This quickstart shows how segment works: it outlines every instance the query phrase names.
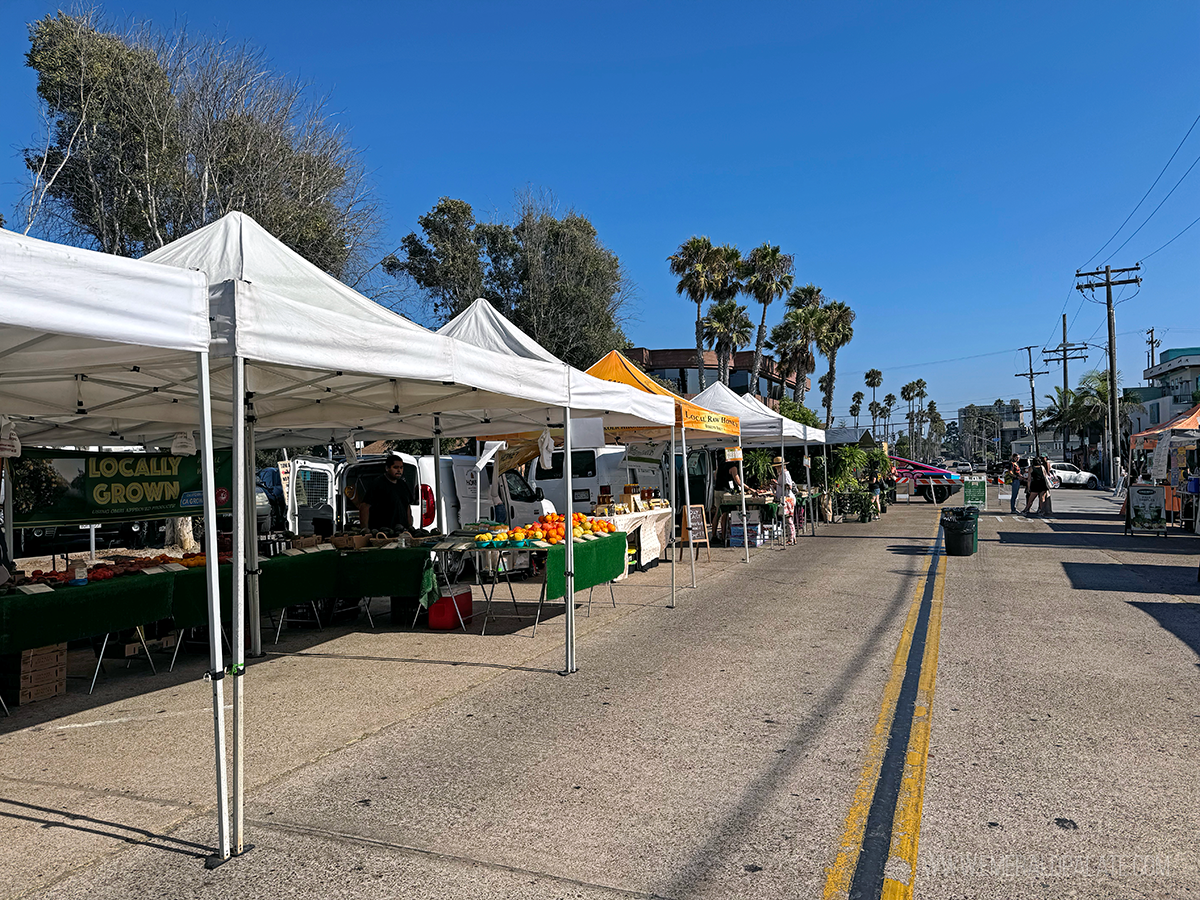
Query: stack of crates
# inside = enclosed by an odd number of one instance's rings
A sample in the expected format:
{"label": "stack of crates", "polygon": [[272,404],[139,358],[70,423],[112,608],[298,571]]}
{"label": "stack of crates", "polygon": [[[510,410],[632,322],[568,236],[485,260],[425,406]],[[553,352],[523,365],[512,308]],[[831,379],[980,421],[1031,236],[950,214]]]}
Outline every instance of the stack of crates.
{"label": "stack of crates", "polygon": [[746,513],[744,521],[740,511],[736,511],[730,514],[729,520],[730,524],[729,546],[744,547],[748,541],[749,547],[758,547],[766,544],[767,534],[760,522],[760,513],[756,510],[751,510]]}
{"label": "stack of crates", "polygon": [[742,547],[747,544],[751,547],[759,547],[765,545],[766,539],[760,525],[756,524],[750,524],[745,526],[739,525],[731,525],[729,546]]}
{"label": "stack of crates", "polygon": [[7,705],[16,706],[51,698],[66,693],[66,659],[67,645],[62,643],[0,656],[0,690]]}

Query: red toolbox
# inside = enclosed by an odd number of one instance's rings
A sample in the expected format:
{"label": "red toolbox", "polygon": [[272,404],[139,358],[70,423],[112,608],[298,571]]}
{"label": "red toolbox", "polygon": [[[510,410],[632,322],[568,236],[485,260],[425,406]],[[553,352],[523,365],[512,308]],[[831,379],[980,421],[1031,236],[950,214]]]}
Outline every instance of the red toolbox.
{"label": "red toolbox", "polygon": [[429,624],[430,629],[449,630],[459,627],[459,616],[465,622],[470,620],[473,610],[472,588],[468,585],[456,584],[440,591],[439,599],[428,608]]}

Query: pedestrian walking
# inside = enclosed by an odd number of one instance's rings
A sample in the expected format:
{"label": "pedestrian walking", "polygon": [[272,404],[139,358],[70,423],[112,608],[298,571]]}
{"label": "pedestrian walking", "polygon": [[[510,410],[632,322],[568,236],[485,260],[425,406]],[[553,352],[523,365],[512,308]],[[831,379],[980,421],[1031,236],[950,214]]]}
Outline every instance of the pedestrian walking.
{"label": "pedestrian walking", "polygon": [[1013,515],[1017,512],[1016,506],[1022,480],[1022,474],[1018,455],[1014,453],[1011,458],[1006,468],[1006,472],[1011,479],[1012,486],[1010,500],[1010,510]]}
{"label": "pedestrian walking", "polygon": [[1044,514],[1048,516],[1052,515],[1052,496],[1050,492],[1053,481],[1053,476],[1048,457],[1041,457],[1041,464],[1046,476],[1046,487],[1040,499],[1038,510],[1039,515]]}
{"label": "pedestrian walking", "polygon": [[1028,515],[1035,499],[1039,500],[1039,514],[1044,502],[1041,497],[1048,491],[1048,479],[1047,470],[1042,464],[1040,459],[1035,457],[1031,461],[1027,476],[1026,493],[1026,502],[1023,514]]}

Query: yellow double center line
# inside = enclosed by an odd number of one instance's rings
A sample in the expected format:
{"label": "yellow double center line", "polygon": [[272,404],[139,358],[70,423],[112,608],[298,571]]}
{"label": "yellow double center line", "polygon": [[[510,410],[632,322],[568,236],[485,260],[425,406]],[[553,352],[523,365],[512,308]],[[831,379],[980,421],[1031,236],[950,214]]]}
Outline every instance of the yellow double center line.
{"label": "yellow double center line", "polygon": [[908,900],[913,892],[935,686],[945,575],[940,536],[936,535],[933,553],[927,572],[919,579],[884,692],[882,706],[871,737],[861,777],[848,814],[836,860],[827,872],[824,900]]}

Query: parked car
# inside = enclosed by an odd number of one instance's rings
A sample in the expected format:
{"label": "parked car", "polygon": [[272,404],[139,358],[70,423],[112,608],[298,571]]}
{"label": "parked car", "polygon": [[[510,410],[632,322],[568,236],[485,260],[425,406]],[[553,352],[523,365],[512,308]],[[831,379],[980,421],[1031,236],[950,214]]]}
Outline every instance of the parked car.
{"label": "parked car", "polygon": [[1053,462],[1050,469],[1059,478],[1061,485],[1078,486],[1093,490],[1099,488],[1099,480],[1092,472],[1083,471],[1072,464],[1064,462]]}
{"label": "parked car", "polygon": [[974,474],[974,466],[969,462],[964,461],[957,463],[956,470],[959,474]]}

